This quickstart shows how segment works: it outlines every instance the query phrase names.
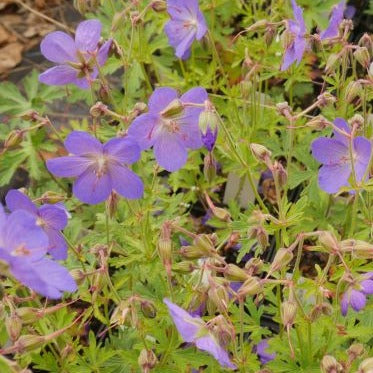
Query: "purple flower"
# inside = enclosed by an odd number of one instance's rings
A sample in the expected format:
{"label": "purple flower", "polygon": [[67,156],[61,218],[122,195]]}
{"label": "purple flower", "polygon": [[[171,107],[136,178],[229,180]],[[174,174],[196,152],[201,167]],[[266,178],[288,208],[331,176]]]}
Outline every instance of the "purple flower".
{"label": "purple flower", "polygon": [[345,0],[342,0],[340,3],[333,8],[330,19],[329,24],[326,30],[323,31],[320,35],[320,39],[323,40],[336,37],[339,33],[339,27],[343,19],[344,15],[345,4]]}
{"label": "purple flower", "polygon": [[[315,159],[324,165],[319,170],[318,182],[321,189],[330,194],[335,193],[343,186],[349,186],[348,180],[352,172],[352,164],[349,149],[349,141],[348,137],[334,130],[334,138],[328,138],[322,137],[314,140],[311,146],[313,155]],[[371,144],[369,140],[363,137],[357,137],[353,139],[353,162],[356,181],[360,182],[363,178],[369,164],[371,153]],[[335,126],[342,130],[349,136],[351,132],[346,121],[341,118],[337,118],[334,122]]]}
{"label": "purple flower", "polygon": [[271,361],[275,359],[276,355],[276,353],[268,353],[267,350],[269,348],[268,341],[269,340],[265,339],[261,341],[254,347],[254,350],[258,356],[262,364],[266,364]]}
{"label": "purple flower", "polygon": [[200,114],[203,109],[202,107],[182,106],[187,103],[203,104],[207,97],[207,93],[205,89],[200,87],[193,88],[184,94],[179,98],[176,90],[166,87],[155,89],[149,100],[148,105],[149,113],[142,114],[133,121],[128,130],[128,134],[136,140],[142,150],[147,149],[153,146],[155,158],[160,166],[171,172],[179,169],[187,162],[187,148],[194,149],[199,149],[202,145],[200,132],[198,124]]}
{"label": "purple flower", "polygon": [[236,366],[231,362],[228,354],[220,345],[217,339],[208,329],[205,322],[199,317],[194,317],[184,310],[171,302],[165,298],[164,302],[167,306],[177,329],[184,341],[190,343],[194,343],[198,349],[205,351],[212,355],[218,361],[221,366],[232,369],[236,369]]}
{"label": "purple flower", "polygon": [[21,209],[6,215],[0,205],[0,260],[5,261],[11,274],[24,285],[44,296],[53,299],[57,299],[62,296],[64,291],[72,292],[76,290],[76,286],[75,282],[67,270],[52,260],[45,258],[49,243],[48,237],[43,230],[37,223],[36,217],[25,210]]}
{"label": "purple flower", "polygon": [[131,199],[141,198],[143,194],[143,184],[140,178],[124,164],[128,165],[137,161],[140,156],[140,150],[137,144],[132,140],[128,138],[114,138],[110,140],[103,145],[95,138],[86,132],[80,131],[74,131],[65,139],[65,147],[71,155],[53,159],[47,161],[47,168],[53,174],[59,177],[78,177],[73,186],[73,192],[76,197],[83,202],[91,204],[96,204],[105,201],[113,190],[126,198]]}
{"label": "purple flower", "polygon": [[191,46],[195,39],[201,40],[207,31],[206,21],[198,6],[198,0],[167,0],[167,10],[171,18],[165,26],[165,31],[168,37],[170,45],[175,49],[175,56],[184,60],[189,58]]}
{"label": "purple flower", "polygon": [[46,59],[57,64],[57,66],[51,68],[39,75],[39,81],[48,85],[65,85],[70,83],[74,84],[83,89],[89,88],[91,81],[95,79],[98,74],[98,70],[95,64],[95,60],[101,66],[106,62],[112,41],[110,39],[99,48],[99,42],[101,35],[101,30],[102,26],[99,20],[92,19],[83,22],[78,25],[75,36],[75,40],[69,35],[60,31],[53,32],[49,34],[42,40],[40,48],[42,53]]}
{"label": "purple flower", "polygon": [[208,151],[211,152],[213,149],[215,145],[218,133],[217,126],[213,131],[209,125],[208,125],[205,133],[202,133],[201,131],[201,136],[203,144]]}
{"label": "purple flower", "polygon": [[296,61],[298,65],[301,61],[306,47],[306,41],[305,37],[306,29],[305,23],[303,17],[303,9],[296,4],[295,0],[291,0],[293,11],[294,16],[295,20],[288,20],[288,26],[289,30],[292,35],[293,39],[290,44],[286,49],[285,53],[281,67],[281,72],[286,70]]}
{"label": "purple flower", "polygon": [[63,204],[46,204],[38,208],[26,195],[16,190],[11,190],[7,193],[6,200],[7,207],[10,211],[23,210],[27,211],[35,217],[38,225],[41,227],[48,237],[49,243],[47,250],[55,260],[63,260],[67,258],[67,245],[65,240],[60,231],[66,228],[68,216]]}

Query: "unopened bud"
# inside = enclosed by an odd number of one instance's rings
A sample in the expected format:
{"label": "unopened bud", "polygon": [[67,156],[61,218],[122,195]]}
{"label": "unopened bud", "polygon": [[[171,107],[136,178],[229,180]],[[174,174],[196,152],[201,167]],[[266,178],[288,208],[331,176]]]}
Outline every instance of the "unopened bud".
{"label": "unopened bud", "polygon": [[354,343],[356,344],[351,345],[347,351],[350,361],[353,361],[364,353],[364,345],[359,343]]}
{"label": "unopened bud", "polygon": [[339,243],[337,239],[333,233],[328,231],[322,231],[319,235],[319,241],[322,246],[329,252],[333,253],[339,250]]}
{"label": "unopened bud", "polygon": [[76,282],[79,285],[83,284],[84,281],[86,277],[86,274],[80,269],[72,269],[70,272],[70,274]]}
{"label": "unopened bud", "polygon": [[21,320],[22,322],[22,324],[27,324],[36,322],[40,318],[39,314],[39,310],[37,308],[29,307],[21,307],[17,309],[17,314]]}
{"label": "unopened bud", "polygon": [[18,315],[14,312],[12,312],[10,316],[5,318],[5,327],[10,339],[13,341],[17,340],[21,332],[22,328],[22,321]]}
{"label": "unopened bud", "polygon": [[307,126],[317,130],[322,130],[326,128],[329,125],[329,121],[324,117],[322,115],[318,115],[307,122]]}
{"label": "unopened bud", "polygon": [[16,348],[17,346],[17,351],[22,353],[23,352],[27,352],[32,351],[43,346],[47,339],[43,336],[31,335],[22,335],[15,343]]}
{"label": "unopened bud", "polygon": [[252,143],[250,145],[251,152],[252,150],[253,156],[260,162],[264,162],[265,164],[270,157],[271,157],[272,153],[264,146],[260,144]]}
{"label": "unopened bud", "polygon": [[65,200],[65,197],[62,195],[58,193],[51,191],[46,191],[40,198],[42,203],[47,204],[55,204],[59,202],[61,202]]}
{"label": "unopened bud", "polygon": [[106,105],[101,102],[98,102],[92,106],[89,111],[92,117],[98,117],[102,116],[106,114],[108,108],[107,105]]}
{"label": "unopened bud", "polygon": [[350,126],[358,130],[363,128],[364,124],[364,118],[359,114],[355,114],[349,121]]}
{"label": "unopened bud", "polygon": [[261,290],[262,289],[260,280],[257,277],[251,276],[246,279],[246,280],[243,284],[239,289],[237,293],[240,298],[243,298],[247,296],[250,296],[258,294]]}
{"label": "unopened bud", "polygon": [[261,272],[263,267],[263,262],[261,259],[257,258],[252,258],[245,264],[245,268],[250,275],[252,275],[257,274]]}
{"label": "unopened bud", "polygon": [[297,305],[295,302],[291,301],[284,301],[281,305],[281,318],[282,322],[285,327],[293,325],[296,316],[297,310]]}
{"label": "unopened bud", "polygon": [[316,53],[322,49],[322,42],[319,34],[312,34],[310,38],[310,45],[312,50]]}
{"label": "unopened bud", "polygon": [[323,93],[317,97],[318,103],[319,101],[319,107],[324,107],[330,104],[332,104],[336,102],[336,97],[332,95],[332,94],[328,92],[325,92]]}
{"label": "unopened bud", "polygon": [[343,370],[341,365],[333,356],[329,355],[325,355],[322,360],[320,366],[322,372],[325,373],[335,373],[342,372],[342,370]]}
{"label": "unopened bud", "polygon": [[143,350],[142,349],[138,358],[138,363],[143,373],[148,373],[154,368],[158,361],[157,357],[156,356],[152,350],[144,349]]}
{"label": "unopened bud", "polygon": [[214,157],[212,153],[213,152],[208,152],[205,157],[204,160],[204,175],[207,181],[210,183],[215,179],[217,172],[217,165]]}
{"label": "unopened bud", "polygon": [[68,344],[62,349],[61,353],[61,357],[63,361],[67,360],[65,359],[72,360],[75,354],[75,350],[73,345],[72,344]]}
{"label": "unopened bud", "polygon": [[249,277],[248,273],[246,271],[235,265],[230,263],[226,266],[224,271],[224,275],[228,280],[235,281],[242,281],[242,282],[246,281]]}
{"label": "unopened bud", "polygon": [[332,54],[328,57],[325,69],[325,71],[328,75],[329,74],[336,71],[339,67],[341,63],[341,56],[338,54]]}
{"label": "unopened bud", "polygon": [[211,311],[210,306],[210,302],[218,309],[220,313],[226,313],[227,311],[227,307],[229,302],[229,298],[227,290],[223,285],[218,284],[211,280],[210,282],[210,286],[208,292],[208,301],[207,306],[208,310],[210,314],[214,314],[216,312],[210,312]]}
{"label": "unopened bud", "polygon": [[373,244],[371,244],[361,240],[347,239],[349,240],[345,240],[340,243],[342,252],[351,252],[352,256],[356,258],[363,259],[373,259]]}
{"label": "unopened bud", "polygon": [[368,75],[371,80],[373,80],[373,61],[370,65],[368,72]]}
{"label": "unopened bud", "polygon": [[15,148],[22,143],[23,139],[24,131],[20,130],[12,130],[8,135],[4,142],[4,148],[7,149],[11,149]]}
{"label": "unopened bud", "polygon": [[172,271],[177,272],[186,273],[190,273],[194,271],[194,270],[198,268],[192,261],[181,261],[183,262],[174,263],[172,266]]}
{"label": "unopened bud", "polygon": [[372,357],[364,360],[359,366],[359,368],[358,373],[372,373],[373,371],[373,357]]}
{"label": "unopened bud", "polygon": [[268,21],[264,19],[263,19],[256,22],[252,25],[247,28],[246,30],[249,32],[254,31],[258,29],[266,27],[268,23]]}
{"label": "unopened bud", "polygon": [[140,307],[141,311],[146,318],[150,318],[152,319],[156,317],[156,309],[154,303],[150,301],[146,300],[142,300],[140,303]]}
{"label": "unopened bud", "polygon": [[370,62],[370,56],[367,48],[365,47],[358,47],[354,52],[353,54],[356,59],[363,67],[364,68],[369,68]]}
{"label": "unopened bud", "polygon": [[130,306],[127,301],[123,301],[123,299],[114,310],[111,316],[110,320],[110,324],[122,325],[127,321],[130,311]]}
{"label": "unopened bud", "polygon": [[153,0],[151,4],[152,9],[156,12],[162,12],[166,10],[167,9],[167,5],[165,1],[159,0]]}
{"label": "unopened bud", "polygon": [[313,321],[317,320],[321,315],[329,315],[331,314],[333,310],[331,305],[328,303],[322,303],[320,304],[316,304],[311,311],[309,315],[310,320]]}
{"label": "unopened bud", "polygon": [[368,50],[369,54],[373,54],[373,40],[372,36],[367,33],[364,33],[362,37],[360,39],[358,43],[359,46],[364,47]]}
{"label": "unopened bud", "polygon": [[347,85],[345,93],[345,98],[348,103],[351,103],[355,98],[360,96],[362,92],[362,86],[360,82],[358,81],[352,81]]}
{"label": "unopened bud", "polygon": [[175,99],[159,114],[164,118],[172,118],[180,114],[184,111],[184,106],[183,102],[179,99]]}
{"label": "unopened bud", "polygon": [[133,110],[137,112],[137,115],[144,113],[147,111],[147,105],[145,103],[141,102],[137,102],[134,106],[134,109]]}
{"label": "unopened bud", "polygon": [[289,102],[282,102],[277,104],[276,103],[276,108],[279,114],[287,118],[292,114],[292,110],[288,103]]}
{"label": "unopened bud", "polygon": [[182,246],[180,250],[180,255],[181,255],[186,258],[191,260],[194,259],[198,259],[206,256],[206,253],[199,248],[198,248],[194,246]]}
{"label": "unopened bud", "polygon": [[255,226],[250,229],[248,233],[249,238],[251,238],[256,239],[261,249],[264,250],[268,246],[269,242],[269,236],[265,229],[262,226],[258,225],[260,226]]}
{"label": "unopened bud", "polygon": [[276,30],[275,29],[272,25],[268,25],[266,28],[265,34],[264,35],[264,39],[267,46],[268,48],[271,45],[276,34]]}
{"label": "unopened bud", "polygon": [[291,32],[287,29],[282,33],[281,37],[281,41],[283,46],[283,49],[288,50],[294,42],[295,37],[293,32]]}
{"label": "unopened bud", "polygon": [[282,187],[286,185],[288,177],[287,172],[281,163],[277,161],[275,161],[272,168],[272,172],[274,177],[277,178],[279,185]]}
{"label": "unopened bud", "polygon": [[285,267],[293,258],[293,252],[288,249],[284,248],[280,248],[277,252],[274,258],[269,271],[273,272]]}

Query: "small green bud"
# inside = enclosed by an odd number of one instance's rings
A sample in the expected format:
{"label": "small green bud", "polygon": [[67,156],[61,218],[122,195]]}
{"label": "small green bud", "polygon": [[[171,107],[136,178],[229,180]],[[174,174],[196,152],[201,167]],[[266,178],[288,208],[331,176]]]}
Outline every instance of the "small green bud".
{"label": "small green bud", "polygon": [[159,0],[153,0],[151,4],[152,9],[156,12],[162,12],[166,10],[167,9],[167,5],[165,1]]}
{"label": "small green bud", "polygon": [[350,361],[353,361],[364,353],[364,345],[359,343],[354,343],[356,344],[352,344],[347,351]]}
{"label": "small green bud", "polygon": [[326,118],[321,115],[318,115],[307,122],[307,126],[314,129],[318,130],[322,130],[329,126],[329,122]]}
{"label": "small green bud", "polygon": [[204,160],[204,175],[207,181],[210,183],[215,179],[217,172],[217,165],[213,155],[212,152],[208,152],[205,157]]}
{"label": "small green bud", "polygon": [[372,357],[364,360],[359,366],[359,368],[358,373],[372,373],[373,371],[373,357]]}
{"label": "small green bud", "polygon": [[345,240],[340,243],[342,252],[349,252],[351,253],[353,257],[361,259],[373,259],[373,244],[371,244],[361,240],[347,239],[349,240]]}
{"label": "small green bud", "polygon": [[194,270],[198,268],[192,261],[181,261],[183,262],[174,263],[172,266],[172,271],[176,272],[185,273],[190,273],[194,271]]}
{"label": "small green bud", "polygon": [[[229,301],[229,296],[226,287],[222,285],[216,283],[211,280],[210,282],[210,286],[207,295],[208,293],[208,298],[219,311],[221,313],[226,313]],[[210,312],[210,310],[209,309],[209,313],[213,314],[215,312]]]}
{"label": "small green bud", "polygon": [[17,346],[17,351],[21,353],[24,352],[28,352],[32,351],[41,347],[45,344],[46,340],[47,339],[43,336],[31,335],[22,335],[15,343],[16,348]]}
{"label": "small green bud", "polygon": [[160,115],[164,118],[172,118],[181,114],[184,110],[184,106],[183,102],[179,99],[175,99],[162,111],[161,111]]}
{"label": "small green bud", "polygon": [[101,117],[107,113],[107,109],[108,109],[107,105],[106,105],[101,102],[98,102],[92,106],[89,111],[91,116],[95,118]]}
{"label": "small green bud", "polygon": [[293,253],[287,249],[285,248],[280,248],[277,252],[271,265],[270,272],[273,272],[278,270],[286,266],[293,258]]}
{"label": "small green bud", "polygon": [[10,316],[5,318],[5,326],[10,339],[13,341],[17,340],[21,332],[22,328],[22,321],[18,315],[14,312],[12,312]]}
{"label": "small green bud", "polygon": [[62,195],[58,193],[51,191],[47,191],[42,195],[40,199],[41,199],[42,203],[47,204],[53,204],[64,201],[65,199],[66,198]]}
{"label": "small green bud", "polygon": [[337,239],[333,233],[328,231],[322,231],[319,235],[319,241],[322,246],[329,252],[335,252],[339,250],[339,243]]}
{"label": "small green bud", "polygon": [[325,355],[322,360],[320,366],[322,372],[325,373],[336,373],[344,371],[341,365],[333,356],[329,355]]}
{"label": "small green bud", "polygon": [[358,81],[351,81],[347,86],[345,92],[345,100],[349,103],[351,103],[355,98],[360,96],[362,92],[362,86],[360,82]]}
{"label": "small green bud", "polygon": [[154,368],[158,361],[157,357],[156,356],[152,350],[144,349],[143,350],[142,349],[138,358],[138,363],[143,373],[147,373]]}
{"label": "small green bud", "polygon": [[237,281],[241,281],[243,282],[250,278],[250,277],[246,271],[235,265],[231,263],[226,266],[224,271],[224,275],[228,280]]}
{"label": "small green bud", "polygon": [[17,309],[17,314],[20,318],[23,324],[28,324],[33,323],[40,319],[39,312],[40,311],[36,308],[30,307],[22,307]]}
{"label": "small green bud", "polygon": [[146,318],[151,318],[151,319],[155,318],[157,313],[156,310],[154,303],[150,301],[146,300],[141,300],[140,303],[140,307],[141,311]]}
{"label": "small green bud", "polygon": [[331,54],[328,58],[325,69],[325,71],[328,75],[329,74],[336,71],[339,67],[341,63],[341,56],[338,54]]}
{"label": "small green bud", "polygon": [[11,149],[15,148],[22,143],[23,139],[24,131],[20,130],[12,130],[8,135],[4,142],[4,148],[7,149]]}
{"label": "small green bud", "polygon": [[259,278],[251,276],[249,276],[245,281],[241,287],[239,288],[237,293],[239,297],[243,298],[247,296],[252,296],[257,294],[261,291],[262,287]]}
{"label": "small green bud", "polygon": [[284,301],[281,305],[281,318],[282,322],[285,327],[290,326],[293,324],[296,316],[297,310],[297,305],[295,302],[291,301],[287,300],[289,301]]}
{"label": "small green bud", "polygon": [[252,143],[250,144],[250,148],[254,157],[260,162],[262,162],[266,163],[270,158],[272,154],[266,147],[260,144]]}

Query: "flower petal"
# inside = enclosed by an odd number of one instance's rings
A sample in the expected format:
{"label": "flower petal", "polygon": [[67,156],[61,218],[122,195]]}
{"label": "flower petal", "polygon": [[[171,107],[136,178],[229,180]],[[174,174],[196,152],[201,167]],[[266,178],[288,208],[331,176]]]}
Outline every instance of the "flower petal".
{"label": "flower petal", "polygon": [[169,44],[175,49],[175,54],[178,58],[187,59],[191,45],[196,37],[196,30],[194,26],[185,27],[185,24],[182,22],[170,20],[165,26],[165,32],[167,35],[169,40]]}
{"label": "flower petal", "polygon": [[60,230],[64,229],[66,227],[68,220],[67,216],[66,211],[59,207],[49,204],[48,204],[41,206],[39,209],[39,216],[42,220],[45,226],[55,229]]}
{"label": "flower petal", "polygon": [[171,172],[175,171],[179,169],[186,163],[187,159],[187,151],[184,144],[180,141],[179,136],[164,131],[158,135],[154,144],[154,154],[157,161],[160,166]]}
{"label": "flower petal", "polygon": [[59,31],[55,31],[45,36],[40,45],[40,49],[45,58],[52,62],[59,63],[64,63],[69,61],[76,62],[77,60],[76,52],[77,52],[74,40],[71,36],[63,32]]}
{"label": "flower petal", "polygon": [[86,132],[82,131],[74,131],[69,134],[65,140],[64,145],[68,152],[77,155],[84,155],[88,153],[102,153],[103,149],[103,145],[94,137],[90,134]]}
{"label": "flower petal", "polygon": [[337,193],[341,187],[349,185],[348,183],[348,179],[351,173],[351,169],[350,164],[345,164],[343,165],[326,165],[322,166],[319,170],[319,175],[318,180],[320,188],[326,192],[330,194]]}
{"label": "flower petal", "polygon": [[334,139],[322,137],[317,139],[312,142],[311,146],[312,152],[313,157],[319,162],[328,165],[335,165],[345,163],[341,158],[349,157],[349,151],[348,147],[344,144]]}
{"label": "flower petal", "polygon": [[158,87],[160,88],[156,88],[152,94],[149,99],[148,104],[149,113],[155,114],[159,114],[162,110],[166,108],[168,104],[170,104],[174,99],[178,98],[178,94],[176,90],[172,88],[166,87]]}
{"label": "flower petal", "polygon": [[8,209],[11,211],[19,210],[20,209],[25,210],[29,212],[34,215],[36,215],[38,210],[36,206],[30,199],[30,198],[23,193],[17,190],[13,189],[12,188],[7,194],[5,198],[6,204]]}
{"label": "flower petal", "polygon": [[303,16],[303,9],[299,6],[297,4],[295,0],[291,0],[291,2],[293,10],[294,17],[298,24],[300,33],[304,34],[306,32],[306,28]]}
{"label": "flower petal", "polygon": [[360,284],[362,288],[363,293],[366,294],[373,294],[373,280],[369,280],[369,279],[367,280],[363,280]]}
{"label": "flower petal", "polygon": [[100,48],[97,55],[97,61],[100,66],[104,65],[108,57],[109,51],[112,43],[112,39],[111,39],[107,41],[100,47]]}
{"label": "flower petal", "polygon": [[49,85],[57,85],[57,86],[69,84],[75,82],[77,76],[77,72],[78,71],[67,65],[58,65],[47,70],[39,75],[39,82]]}
{"label": "flower petal", "polygon": [[81,174],[90,166],[91,162],[89,159],[83,157],[77,156],[66,156],[57,158],[47,160],[46,165],[48,170],[54,175],[60,177],[75,177]]}
{"label": "flower petal", "polygon": [[113,138],[104,144],[104,152],[111,156],[116,158],[119,162],[127,164],[131,164],[137,161],[140,157],[140,148],[133,138]]}
{"label": "flower petal", "polygon": [[162,301],[167,305],[169,312],[178,331],[185,342],[194,342],[195,337],[200,330],[204,325],[204,323],[202,319],[198,317],[193,317],[186,311],[170,301],[166,298]]}
{"label": "flower petal", "polygon": [[353,142],[354,142],[354,151],[356,155],[356,160],[354,164],[354,167],[356,175],[356,179],[359,183],[363,178],[369,164],[372,151],[372,147],[371,142],[367,139],[363,137],[356,137]]}
{"label": "flower petal", "polygon": [[153,146],[155,138],[155,128],[159,121],[159,116],[154,114],[146,113],[141,115],[134,120],[129,127],[128,132],[128,136],[132,138],[136,141],[142,151]]}
{"label": "flower petal", "polygon": [[203,337],[198,338],[195,342],[197,347],[201,350],[205,351],[212,355],[219,363],[223,367],[231,369],[236,369],[236,365],[232,363],[226,350],[223,349],[212,336],[208,335]]}
{"label": "flower petal", "polygon": [[351,288],[350,295],[350,302],[351,306],[355,311],[359,311],[365,307],[366,301],[366,296],[362,292],[352,289]]}
{"label": "flower petal", "polygon": [[343,295],[341,302],[341,312],[343,316],[345,316],[347,315],[349,302],[348,299],[349,295],[347,290]]}
{"label": "flower petal", "polygon": [[89,20],[81,22],[76,29],[75,42],[77,49],[84,51],[92,51],[96,50],[99,41],[101,36],[101,32],[102,26],[100,21],[96,19],[91,19],[93,20]]}
{"label": "flower petal", "polygon": [[113,188],[115,191],[124,197],[130,199],[137,199],[143,197],[144,187],[143,183],[139,176],[125,166],[117,165],[110,165],[110,171]]}
{"label": "flower petal", "polygon": [[34,262],[18,260],[14,262],[11,268],[12,274],[23,284],[31,288],[31,289],[44,296],[53,299],[58,299],[62,297],[64,291],[74,292],[77,288],[76,283],[67,270],[67,269],[52,260],[44,258]]}
{"label": "flower petal", "polygon": [[78,178],[75,182],[73,186],[73,194],[81,201],[85,203],[92,204],[97,204],[106,200],[109,196],[112,190],[112,183],[110,175],[106,173],[99,177],[95,174],[94,169],[90,167],[82,174]]}
{"label": "flower petal", "polygon": [[[347,122],[342,118],[336,118],[334,121],[335,126],[348,134],[352,133],[351,132],[351,130]],[[335,130],[333,131],[334,137],[334,139],[347,145],[348,147],[348,142],[349,142],[347,137]]]}
{"label": "flower petal", "polygon": [[320,40],[324,40],[328,38],[333,38],[338,36],[339,32],[339,27],[343,19],[344,13],[345,4],[345,0],[342,0],[338,5],[334,6],[331,15],[328,27],[320,35]]}
{"label": "flower petal", "polygon": [[46,227],[44,230],[47,235],[49,240],[48,253],[56,260],[63,260],[67,259],[67,244],[65,240],[65,239],[60,231],[55,229]]}

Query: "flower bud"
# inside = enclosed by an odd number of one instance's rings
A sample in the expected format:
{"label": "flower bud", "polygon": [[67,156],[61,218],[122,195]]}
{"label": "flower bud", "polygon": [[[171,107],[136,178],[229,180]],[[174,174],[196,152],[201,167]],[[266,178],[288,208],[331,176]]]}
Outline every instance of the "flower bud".
{"label": "flower bud", "polygon": [[7,149],[11,149],[15,148],[22,143],[23,139],[24,131],[20,130],[12,130],[8,135],[5,140],[4,143],[4,148]]}
{"label": "flower bud", "polygon": [[143,373],[147,373],[154,368],[158,361],[158,360],[156,356],[152,350],[144,349],[143,350],[142,349],[138,358],[138,363]]}
{"label": "flower bud", "polygon": [[369,68],[370,62],[370,56],[367,48],[365,47],[358,47],[354,52],[353,54],[356,59],[363,67],[364,68]]}
{"label": "flower bud", "polygon": [[23,352],[27,352],[32,351],[43,346],[46,341],[45,337],[44,336],[32,335],[22,335],[15,343],[16,348],[17,346],[17,351],[21,353]]}
{"label": "flower bud", "polygon": [[360,114],[356,114],[348,121],[351,126],[352,127],[359,130],[360,129],[362,129],[364,125],[364,119]]}
{"label": "flower bud", "polygon": [[341,365],[333,356],[329,355],[325,355],[322,360],[320,366],[322,372],[325,373],[333,373],[342,372],[343,370]]}
{"label": "flower bud", "polygon": [[169,103],[168,106],[159,114],[164,118],[172,118],[180,114],[184,111],[184,106],[183,102],[179,99],[175,99]]}
{"label": "flower bud", "polygon": [[251,152],[252,150],[253,156],[260,162],[264,162],[265,164],[270,157],[271,157],[272,153],[264,146],[260,144],[252,143],[250,145]]}
{"label": "flower bud", "polygon": [[264,39],[267,46],[268,47],[271,45],[274,39],[276,32],[275,28],[271,25],[267,25],[266,30],[264,35]]}
{"label": "flower bud", "polygon": [[319,235],[319,241],[322,246],[329,252],[335,252],[339,250],[339,244],[337,239],[333,233],[328,231],[322,231]]}
{"label": "flower bud", "polygon": [[372,357],[364,360],[359,366],[359,368],[358,373],[372,373],[373,371],[373,357]]}
{"label": "flower bud", "polygon": [[30,307],[21,307],[17,309],[17,315],[18,315],[22,322],[22,324],[26,324],[33,323],[40,319],[39,312],[40,311],[36,308]]}
{"label": "flower bud", "polygon": [[336,97],[332,95],[332,94],[328,92],[325,92],[321,94],[317,97],[317,99],[319,102],[319,107],[324,107],[330,104],[332,104],[336,102]]}
{"label": "flower bud", "polygon": [[224,271],[224,275],[228,280],[235,281],[240,281],[244,282],[245,281],[250,277],[246,271],[235,265],[231,263],[226,266]]}
{"label": "flower bud", "polygon": [[135,111],[137,114],[138,115],[146,112],[147,110],[147,105],[145,103],[141,102],[137,102],[134,106],[133,111]]}
{"label": "flower bud", "polygon": [[58,193],[51,191],[46,191],[40,198],[42,203],[45,204],[53,204],[64,201],[65,199],[66,198],[62,195]]}
{"label": "flower bud", "polygon": [[368,243],[364,241],[351,239],[347,239],[349,240],[345,240],[340,243],[342,252],[351,252],[352,256],[356,258],[363,259],[373,259],[373,244]]}
{"label": "flower bud", "polygon": [[130,311],[130,306],[127,300],[126,301],[122,300],[114,310],[111,316],[110,320],[110,324],[122,325],[127,321]]}
{"label": "flower bud", "polygon": [[241,94],[243,99],[248,99],[250,94],[252,90],[252,83],[250,82],[245,79],[240,82],[240,86]]}
{"label": "flower bud", "polygon": [[249,276],[245,281],[242,286],[238,289],[237,293],[239,297],[239,298],[243,298],[247,296],[250,296],[258,294],[261,290],[262,289],[260,280],[256,277],[252,276]]}
{"label": "flower bud", "polygon": [[248,237],[254,239],[254,237],[257,241],[259,245],[262,250],[265,250],[269,243],[269,238],[268,234],[265,229],[262,226],[258,225],[260,226],[255,226],[249,229],[248,233]]}
{"label": "flower bud", "polygon": [[289,102],[283,102],[276,104],[276,108],[279,114],[285,117],[289,117],[292,113],[292,110],[288,103]]}
{"label": "flower bud", "polygon": [[349,103],[351,103],[355,98],[360,96],[362,92],[362,86],[360,82],[358,81],[352,81],[347,85],[345,93],[345,100]]}
{"label": "flower bud", "polygon": [[336,71],[339,67],[341,63],[341,58],[339,54],[331,54],[328,58],[325,68],[325,72],[328,74],[329,74]]}
{"label": "flower bud", "polygon": [[204,160],[204,175],[207,181],[210,183],[215,179],[217,172],[217,165],[213,155],[211,152],[208,152],[205,157]]}
{"label": "flower bud", "polygon": [[373,80],[373,61],[370,65],[368,72],[368,75],[371,80]]}
{"label": "flower bud", "polygon": [[194,270],[198,268],[192,261],[181,261],[183,262],[174,263],[172,266],[172,271],[176,272],[185,273],[190,273],[194,271]]}
{"label": "flower bud", "polygon": [[5,318],[5,327],[10,339],[13,341],[17,340],[21,332],[22,328],[22,321],[18,315],[14,312],[12,312],[10,316]]}
{"label": "flower bud", "polygon": [[263,266],[263,262],[261,259],[257,258],[252,258],[245,264],[245,268],[250,275],[253,275],[261,272]]}
{"label": "flower bud", "polygon": [[150,301],[146,300],[141,300],[140,303],[140,307],[141,311],[146,318],[150,318],[152,319],[156,317],[156,309],[154,303]]}
{"label": "flower bud", "polygon": [[207,135],[206,134],[209,129],[213,133],[217,133],[218,129],[219,120],[217,115],[212,105],[209,101],[205,101],[205,110],[201,112],[200,116],[199,117],[199,128],[202,134],[203,135]]}
{"label": "flower bud", "polygon": [[95,118],[105,115],[107,112],[108,106],[102,103],[102,102],[98,102],[92,106],[89,111],[91,116]]}
{"label": "flower bud", "polygon": [[364,47],[368,50],[369,54],[373,54],[373,40],[372,36],[367,33],[364,33],[362,37],[360,39],[358,43],[359,46]]}
{"label": "flower bud", "polygon": [[281,319],[284,326],[285,327],[287,327],[293,325],[296,316],[297,310],[297,305],[295,302],[291,301],[284,301],[281,305]]}
{"label": "flower bud", "polygon": [[326,118],[321,115],[319,115],[308,121],[306,125],[311,128],[318,130],[322,130],[326,128],[329,124],[329,122]]}
{"label": "flower bud", "polygon": [[159,0],[153,0],[151,3],[151,8],[156,12],[162,12],[166,10],[167,9],[167,5],[165,1]]}
{"label": "flower bud", "polygon": [[263,19],[256,22],[247,28],[246,31],[250,32],[258,29],[263,28],[267,26],[268,22],[266,19]]}
{"label": "flower bud", "polygon": [[72,269],[70,272],[70,274],[76,282],[79,285],[83,284],[86,277],[86,274],[80,269]]}
{"label": "flower bud", "polygon": [[364,353],[364,345],[359,343],[354,343],[356,344],[351,345],[347,351],[350,361],[353,361]]}
{"label": "flower bud", "polygon": [[272,169],[273,176],[276,177],[278,181],[280,186],[282,187],[285,185],[286,185],[288,177],[287,172],[281,163],[277,161],[275,161],[273,166]]}
{"label": "flower bud", "polygon": [[329,315],[332,313],[333,309],[330,303],[323,303],[319,304],[316,304],[311,311],[309,315],[310,320],[313,321],[317,320],[321,315]]}
{"label": "flower bud", "polygon": [[191,260],[194,259],[199,259],[206,256],[206,253],[199,248],[198,248],[194,246],[184,246],[180,248],[180,255],[181,255],[186,258]]}
{"label": "flower bud", "polygon": [[210,314],[214,314],[216,312],[210,312],[210,303],[211,303],[218,309],[220,313],[226,313],[227,311],[227,306],[229,302],[229,298],[228,293],[226,287],[215,282],[212,279],[208,281],[210,285],[207,293],[208,295],[208,300],[207,307]]}
{"label": "flower bud", "polygon": [[280,248],[277,252],[275,256],[271,265],[270,270],[271,273],[280,269],[286,266],[293,258],[293,253],[288,249],[284,248]]}
{"label": "flower bud", "polygon": [[169,272],[171,267],[172,261],[172,241],[170,237],[162,237],[162,234],[158,241],[157,245],[158,249],[158,253],[161,260],[167,272]]}

